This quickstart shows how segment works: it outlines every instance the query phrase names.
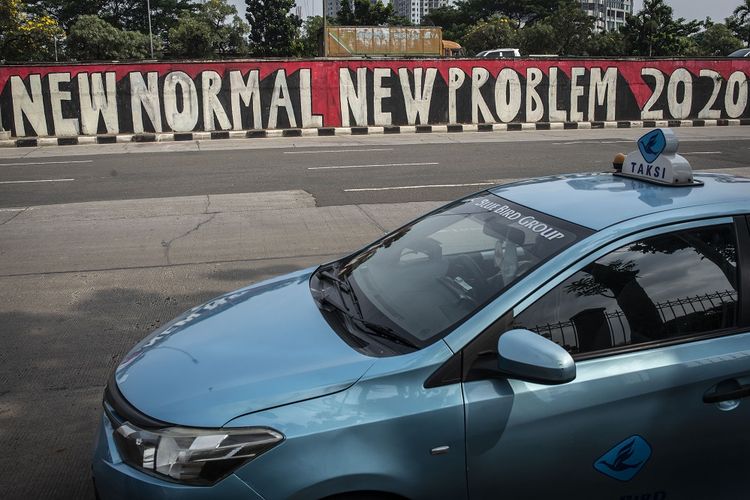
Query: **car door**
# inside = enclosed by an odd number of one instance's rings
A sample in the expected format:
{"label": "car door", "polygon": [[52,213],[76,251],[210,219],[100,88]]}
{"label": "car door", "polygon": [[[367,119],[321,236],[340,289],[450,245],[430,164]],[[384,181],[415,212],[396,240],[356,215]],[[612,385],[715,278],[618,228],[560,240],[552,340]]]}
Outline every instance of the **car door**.
{"label": "car door", "polygon": [[[662,500],[676,498],[738,498],[746,496],[750,480],[746,472],[750,454],[750,400],[740,399],[750,382],[750,334],[746,307],[741,307],[742,267],[747,271],[747,251],[748,229],[744,219],[722,218],[656,229],[613,242],[558,276],[526,298],[463,351],[469,497],[636,499]],[[576,359],[577,377],[570,383],[554,386],[508,379],[495,371],[497,337],[510,328],[527,328],[564,346]]]}

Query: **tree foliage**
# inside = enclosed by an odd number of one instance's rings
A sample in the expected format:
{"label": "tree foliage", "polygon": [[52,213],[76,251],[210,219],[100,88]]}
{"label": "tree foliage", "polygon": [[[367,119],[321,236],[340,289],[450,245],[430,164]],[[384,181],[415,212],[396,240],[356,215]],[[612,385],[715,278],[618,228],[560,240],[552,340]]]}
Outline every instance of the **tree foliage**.
{"label": "tree foliage", "polygon": [[626,22],[622,29],[625,40],[626,49],[630,55],[649,56],[673,56],[682,55],[688,41],[684,39],[696,33],[700,27],[700,21],[687,21],[683,18],[673,19],[672,14],[672,8],[662,0],[644,0],[644,8],[635,15],[626,17]]}
{"label": "tree foliage", "polygon": [[735,35],[745,43],[750,44],[750,0],[744,0],[742,4],[735,8],[732,15],[726,19],[727,27],[733,31]]}
{"label": "tree foliage", "polygon": [[56,44],[64,39],[64,32],[55,19],[45,14],[37,14],[27,10],[25,5],[18,0],[0,0],[0,59],[8,61],[35,61],[54,60],[55,56]]}
{"label": "tree foliage", "polygon": [[480,21],[469,29],[463,39],[463,45],[466,49],[468,54],[475,54],[482,50],[495,48],[514,47],[517,45],[517,33],[510,20],[506,17],[493,17],[486,21]]}
{"label": "tree foliage", "polygon": [[458,41],[462,40],[471,25],[468,22],[467,17],[458,10],[452,6],[446,6],[431,10],[423,20],[423,24],[442,27],[443,33],[443,38],[449,40]]}
{"label": "tree foliage", "polygon": [[334,20],[336,24],[346,26],[402,26],[411,24],[409,20],[398,15],[395,10],[392,3],[384,4],[382,0],[376,0],[374,3],[369,0],[341,0],[339,12]]}
{"label": "tree foliage", "polygon": [[[145,0],[29,0],[30,8],[36,13],[46,13],[58,20],[64,28],[69,29],[82,15],[96,15],[119,29],[148,33],[148,13]],[[169,29],[176,25],[181,14],[187,11],[195,11],[198,3],[194,0],[150,0],[152,32],[160,36],[165,36]]]}
{"label": "tree foliage", "polygon": [[608,57],[621,56],[626,54],[625,43],[625,39],[621,32],[617,31],[608,31],[610,32],[593,33],[589,39],[587,51],[588,55],[597,57],[601,56]]}
{"label": "tree foliage", "polygon": [[[148,35],[137,32],[118,29],[97,16],[91,15],[82,15],[71,27],[67,42],[68,53],[71,57],[78,60],[115,60],[144,59],[150,57],[150,43]],[[157,37],[155,48],[158,52],[161,45],[160,41]]]}
{"label": "tree foliage", "polygon": [[226,0],[208,0],[201,5],[196,13],[184,12],[180,17],[176,26],[170,29],[168,33],[169,53],[177,57],[204,58],[246,55],[248,51],[247,36],[249,28],[238,15],[235,7],[228,4]]}
{"label": "tree foliage", "polygon": [[335,19],[334,20],[337,24],[345,26],[350,26],[355,25],[355,21],[354,12],[352,8],[352,4],[351,0],[341,0],[339,6],[339,10]]}
{"label": "tree foliage", "polygon": [[559,2],[557,9],[550,15],[544,19],[544,22],[550,25],[553,29],[556,48],[555,53],[562,55],[581,55],[586,53],[594,24],[593,18],[589,16],[581,9],[580,4],[575,0],[566,0]]}
{"label": "tree foliage", "polygon": [[724,24],[718,23],[714,24],[712,23],[702,32],[695,35],[694,37],[699,53],[696,55],[705,56],[725,56],[743,47],[743,42],[733,34],[732,30]]}
{"label": "tree foliage", "polygon": [[312,16],[307,18],[303,24],[302,35],[300,39],[300,55],[303,57],[316,57],[322,54],[323,19],[322,16]]}
{"label": "tree foliage", "polygon": [[535,22],[551,15],[557,8],[559,0],[459,0],[456,4],[460,13],[466,17],[469,24],[474,24],[481,20],[487,20],[492,17],[503,16],[511,20],[516,28]]}
{"label": "tree foliage", "polygon": [[246,0],[247,12],[247,19],[250,26],[249,37],[251,54],[258,56],[292,56],[300,51],[299,31],[303,21],[289,12],[295,4],[294,0]]}

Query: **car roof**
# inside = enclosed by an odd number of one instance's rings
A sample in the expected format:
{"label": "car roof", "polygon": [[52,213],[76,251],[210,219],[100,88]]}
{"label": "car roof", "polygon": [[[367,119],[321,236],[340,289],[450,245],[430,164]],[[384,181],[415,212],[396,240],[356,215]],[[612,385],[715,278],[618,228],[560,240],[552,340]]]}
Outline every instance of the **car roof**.
{"label": "car roof", "polygon": [[696,173],[694,179],[703,182],[703,186],[667,186],[606,173],[569,174],[531,179],[492,188],[491,192],[510,201],[591,229],[598,230],[626,220],[664,211],[722,203],[747,201],[750,197],[750,179],[726,174]]}

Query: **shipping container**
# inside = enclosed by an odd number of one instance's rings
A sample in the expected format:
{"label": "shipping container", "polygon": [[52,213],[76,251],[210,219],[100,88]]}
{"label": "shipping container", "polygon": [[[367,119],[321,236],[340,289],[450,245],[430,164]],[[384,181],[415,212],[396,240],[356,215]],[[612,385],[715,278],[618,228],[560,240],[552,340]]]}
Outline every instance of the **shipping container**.
{"label": "shipping container", "polygon": [[431,56],[438,57],[443,55],[442,36],[442,29],[438,27],[395,27],[361,26],[354,27],[346,26],[327,26],[325,41],[327,48],[326,54],[330,57],[365,56]]}

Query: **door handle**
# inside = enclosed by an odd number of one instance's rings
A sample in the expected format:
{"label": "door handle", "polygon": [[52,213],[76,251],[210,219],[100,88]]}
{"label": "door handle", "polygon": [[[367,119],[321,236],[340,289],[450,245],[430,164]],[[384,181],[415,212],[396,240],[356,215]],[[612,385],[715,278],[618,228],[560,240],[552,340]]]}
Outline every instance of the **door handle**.
{"label": "door handle", "polygon": [[703,397],[703,402],[707,404],[711,404],[735,400],[750,396],[750,385],[742,385],[735,379],[729,379],[721,382],[714,387],[712,391],[705,393]]}

